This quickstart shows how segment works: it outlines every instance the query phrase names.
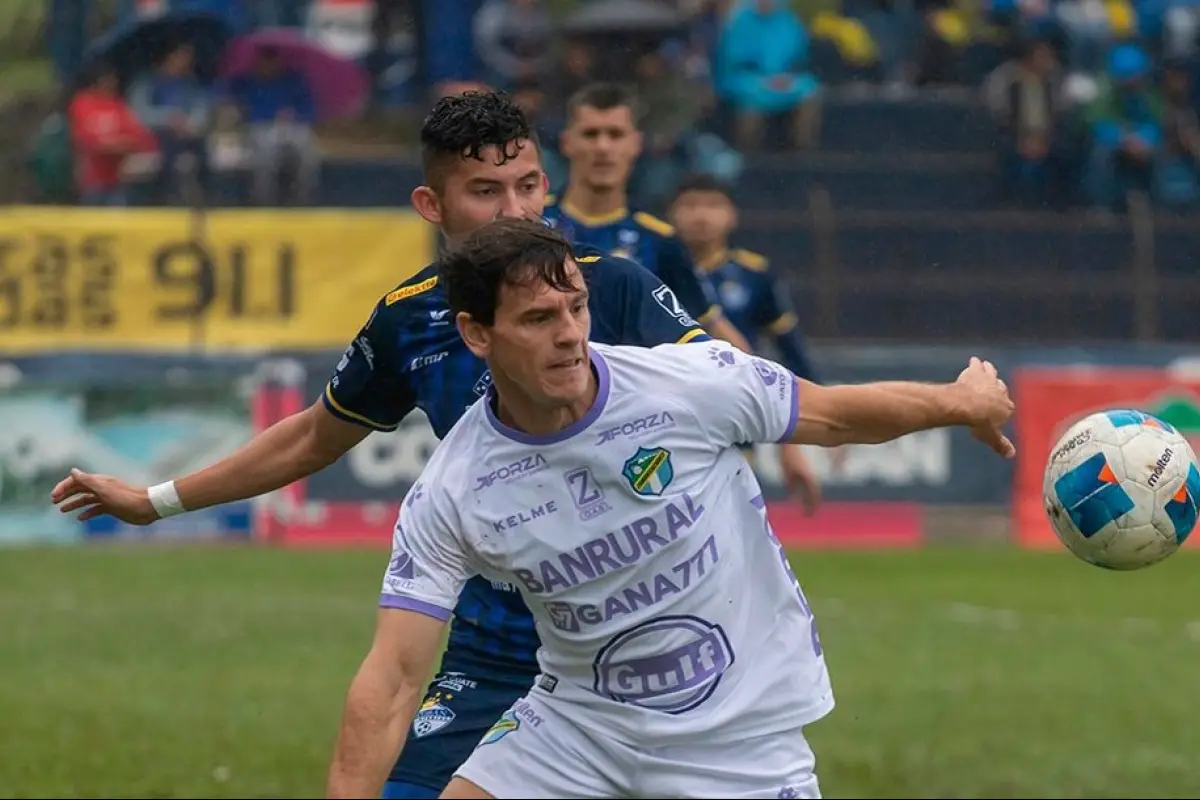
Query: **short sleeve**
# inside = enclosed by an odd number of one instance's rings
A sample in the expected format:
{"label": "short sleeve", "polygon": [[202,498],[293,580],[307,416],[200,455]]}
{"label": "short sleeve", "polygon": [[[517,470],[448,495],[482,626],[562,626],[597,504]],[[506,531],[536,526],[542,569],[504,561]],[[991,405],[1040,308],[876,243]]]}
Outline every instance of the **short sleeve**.
{"label": "short sleeve", "polygon": [[422,481],[418,481],[410,490],[402,504],[394,531],[391,558],[385,574],[379,603],[380,607],[413,611],[447,621],[457,603],[459,594],[466,581],[474,574],[454,527],[438,509],[436,499]]}
{"label": "short sleeve", "polygon": [[589,283],[594,299],[592,316],[602,315],[607,323],[609,316],[613,318],[609,326],[615,334],[613,344],[647,347],[695,341],[707,341],[710,337],[686,311],[671,290],[646,268],[635,262],[620,258],[604,258],[591,273]]}
{"label": "short sleeve", "polygon": [[798,384],[792,372],[776,362],[747,354],[722,340],[655,350],[670,359],[678,359],[676,388],[684,394],[680,399],[691,407],[705,433],[719,448],[748,442],[755,443],[785,442],[792,437],[798,421],[799,407]]}
{"label": "short sleeve", "polygon": [[397,358],[398,334],[394,316],[381,301],[351,344],[346,348],[327,385],[323,397],[324,406],[335,416],[345,421],[375,430],[392,431],[415,406],[415,397],[404,375],[394,367]]}

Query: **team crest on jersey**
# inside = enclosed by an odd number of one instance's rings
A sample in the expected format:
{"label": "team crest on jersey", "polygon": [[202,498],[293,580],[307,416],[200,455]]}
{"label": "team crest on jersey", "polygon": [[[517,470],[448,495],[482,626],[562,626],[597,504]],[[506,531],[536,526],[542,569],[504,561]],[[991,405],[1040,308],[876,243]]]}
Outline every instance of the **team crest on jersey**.
{"label": "team crest on jersey", "polygon": [[[424,701],[415,717],[412,725],[414,736],[420,738],[440,730],[450,724],[456,717],[455,712],[443,703],[443,697],[440,693],[436,693]],[[446,695],[444,699],[448,700],[452,699],[453,695]]]}
{"label": "team crest on jersey", "polygon": [[642,496],[661,496],[673,479],[674,475],[670,451],[660,447],[649,448],[639,447],[635,454],[624,463],[622,473],[635,493]]}
{"label": "team crest on jersey", "polygon": [[484,735],[478,744],[485,745],[496,743],[510,733],[520,729],[520,721],[512,710],[505,712],[500,718]]}

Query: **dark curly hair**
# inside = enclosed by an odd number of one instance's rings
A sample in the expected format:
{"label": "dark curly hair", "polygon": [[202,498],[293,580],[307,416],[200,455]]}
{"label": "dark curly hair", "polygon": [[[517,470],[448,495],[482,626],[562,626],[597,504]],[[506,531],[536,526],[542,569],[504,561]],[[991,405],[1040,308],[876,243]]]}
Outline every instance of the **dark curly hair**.
{"label": "dark curly hair", "polygon": [[472,91],[445,97],[438,101],[424,121],[420,134],[422,162],[427,185],[440,190],[446,171],[459,160],[471,158],[482,161],[484,148],[493,147],[497,149],[498,166],[516,157],[523,148],[531,144],[539,148],[536,134],[524,113],[506,93]]}
{"label": "dark curly hair", "polygon": [[439,259],[439,275],[453,313],[467,312],[475,321],[487,326],[493,325],[502,290],[505,286],[522,287],[543,283],[561,292],[572,292],[579,288],[567,262],[574,257],[572,246],[564,237],[539,221],[514,218],[490,223],[477,230]]}

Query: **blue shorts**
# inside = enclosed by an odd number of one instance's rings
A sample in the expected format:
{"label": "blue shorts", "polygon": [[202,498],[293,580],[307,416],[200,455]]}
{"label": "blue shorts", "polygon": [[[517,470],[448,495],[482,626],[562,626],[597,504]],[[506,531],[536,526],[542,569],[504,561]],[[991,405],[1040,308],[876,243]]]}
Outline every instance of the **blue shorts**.
{"label": "blue shorts", "polygon": [[[448,783],[457,769],[467,760],[483,736],[506,711],[532,687],[538,673],[506,670],[484,672],[477,669],[458,671],[447,668],[452,665],[443,663],[444,670],[434,678],[415,717],[403,750],[384,790],[382,798],[435,798]],[[419,793],[420,786],[432,791],[425,796]]]}

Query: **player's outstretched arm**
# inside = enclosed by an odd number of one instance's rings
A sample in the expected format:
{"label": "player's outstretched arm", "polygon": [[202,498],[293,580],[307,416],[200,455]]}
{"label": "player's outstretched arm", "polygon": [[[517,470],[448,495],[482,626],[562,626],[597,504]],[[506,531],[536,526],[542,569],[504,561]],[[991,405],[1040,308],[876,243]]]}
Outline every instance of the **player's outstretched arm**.
{"label": "player's outstretched arm", "polygon": [[157,504],[151,500],[151,488],[131,484],[117,477],[88,473],[75,469],[51,491],[51,499],[64,514],[81,510],[80,520],[109,515],[130,524],[145,525],[161,518],[160,507],[168,513],[194,510],[253,497],[273,491],[314,473],[334,462],[360,442],[371,430],[337,418],[319,401],[311,407],[284,419],[261,432],[231,455],[205,468],[173,481],[174,498],[165,484],[155,488]]}
{"label": "player's outstretched arm", "polygon": [[419,612],[392,608],[380,608],[372,646],[351,683],[326,787],[326,798],[374,798],[379,796],[388,775],[402,748],[436,658],[440,652],[445,624],[443,620]]}
{"label": "player's outstretched arm", "polygon": [[944,384],[929,384],[909,382],[880,382],[856,385],[822,386],[797,379],[795,426],[789,438],[792,443],[828,446],[881,443],[918,431],[939,427],[966,426],[983,442],[1005,457],[1015,456],[1015,447],[1001,432],[1016,407],[992,363],[973,357],[955,382]]}

